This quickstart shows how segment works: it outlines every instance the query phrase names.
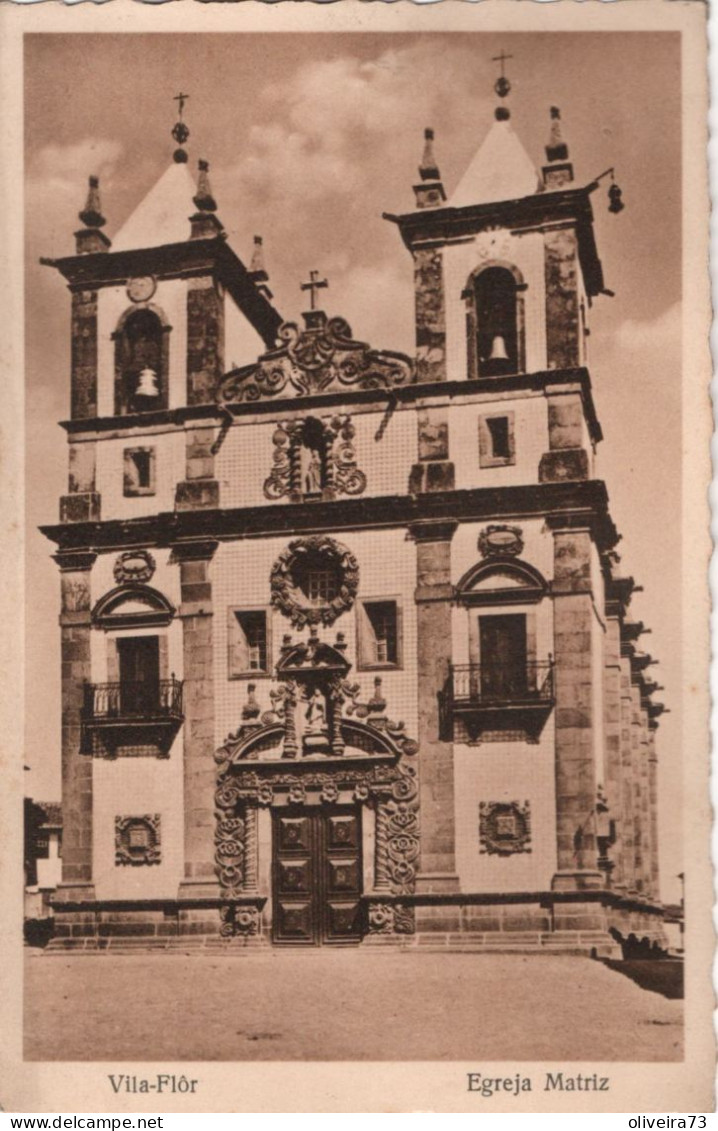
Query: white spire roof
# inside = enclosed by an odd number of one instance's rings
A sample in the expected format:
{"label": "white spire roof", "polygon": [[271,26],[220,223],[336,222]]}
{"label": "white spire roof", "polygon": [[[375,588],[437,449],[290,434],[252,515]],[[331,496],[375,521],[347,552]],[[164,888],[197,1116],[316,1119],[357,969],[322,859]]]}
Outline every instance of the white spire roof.
{"label": "white spire roof", "polygon": [[197,190],[187,164],[173,162],[166,170],[112,239],[112,250],[116,251],[159,246],[188,240],[190,235],[190,217],[196,210],[192,199]]}
{"label": "white spire roof", "polygon": [[535,194],[539,184],[538,173],[519,139],[513,131],[509,120],[501,121],[496,119],[449,202],[454,208],[499,201],[516,199]]}

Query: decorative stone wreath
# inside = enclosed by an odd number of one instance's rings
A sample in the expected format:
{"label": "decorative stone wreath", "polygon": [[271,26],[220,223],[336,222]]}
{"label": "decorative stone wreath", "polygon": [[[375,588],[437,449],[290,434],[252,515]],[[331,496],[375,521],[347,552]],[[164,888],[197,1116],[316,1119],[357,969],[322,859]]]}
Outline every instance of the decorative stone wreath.
{"label": "decorative stone wreath", "polygon": [[[356,599],[359,581],[359,569],[357,560],[347,547],[327,536],[315,535],[293,540],[273,565],[270,576],[271,601],[298,629],[313,624],[331,625],[344,613],[351,609]],[[297,581],[296,570],[310,557],[337,570],[340,578],[337,595],[325,604],[314,606],[309,604]]]}

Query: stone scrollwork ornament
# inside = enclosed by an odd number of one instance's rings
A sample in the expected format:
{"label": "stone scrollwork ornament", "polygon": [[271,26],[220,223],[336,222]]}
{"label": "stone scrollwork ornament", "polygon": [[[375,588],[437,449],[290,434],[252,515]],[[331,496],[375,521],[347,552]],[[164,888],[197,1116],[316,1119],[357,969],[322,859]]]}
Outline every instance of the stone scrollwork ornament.
{"label": "stone scrollwork ornament", "polygon": [[381,389],[410,383],[413,375],[411,359],[404,354],[370,349],[367,343],[353,340],[350,325],[341,317],[327,319],[322,311],[312,311],[304,328],[293,322],[284,323],[278,331],[278,347],[261,356],[256,364],[231,371],[222,380],[216,397],[222,403],[239,403],[271,398],[282,394],[303,396],[348,388],[367,389]]}
{"label": "stone scrollwork ornament", "polygon": [[152,555],[148,550],[128,550],[118,555],[113,568],[113,575],[118,585],[133,583],[145,584],[150,581],[156,569],[156,564]]}
{"label": "stone scrollwork ornament", "polygon": [[524,549],[523,533],[520,527],[500,524],[488,525],[481,531],[478,541],[478,550],[484,558],[497,556],[518,557]]}

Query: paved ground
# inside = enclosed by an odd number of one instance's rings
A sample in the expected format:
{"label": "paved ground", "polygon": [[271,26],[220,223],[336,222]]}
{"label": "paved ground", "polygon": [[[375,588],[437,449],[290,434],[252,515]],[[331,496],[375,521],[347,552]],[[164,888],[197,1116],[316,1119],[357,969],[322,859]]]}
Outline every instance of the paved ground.
{"label": "paved ground", "polygon": [[470,1060],[679,1060],[682,1056],[682,1003],[643,989],[621,974],[585,957],[361,952],[324,949],[309,953],[247,953],[234,957],[172,954],[51,956],[28,950],[25,987],[27,1060]]}

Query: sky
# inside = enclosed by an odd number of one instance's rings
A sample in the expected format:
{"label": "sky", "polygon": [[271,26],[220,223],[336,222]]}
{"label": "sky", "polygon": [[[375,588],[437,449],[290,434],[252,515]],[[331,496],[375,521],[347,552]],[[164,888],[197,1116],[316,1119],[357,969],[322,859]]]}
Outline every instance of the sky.
{"label": "sky", "polygon": [[45,800],[59,796],[59,577],[50,545],[36,527],[55,520],[67,473],[65,435],[56,422],[69,416],[70,298],[57,272],[39,266],[39,257],[71,254],[89,173],[99,174],[110,239],[167,167],[176,144],[170,138],[179,90],[187,92],[190,168],[206,158],[220,217],[236,251],[248,264],[254,235],[262,235],[275,303],[286,320],[296,319],[307,304],[298,287],[313,267],[330,281],[322,296],[327,313],[345,316],[356,336],[377,347],[413,352],[413,285],[411,261],[395,227],[381,216],[411,209],[425,126],[436,130],[435,151],[449,197],[493,121],[495,55],[507,52],[512,125],[538,168],[548,136],[549,106],[559,105],[578,185],[614,166],[626,207],[618,217],[608,213],[604,189],[593,194],[598,247],[611,297],[599,297],[590,312],[590,369],[604,440],[599,447],[597,474],[606,481],[621,540],[622,569],[645,588],[633,599],[631,614],[652,627],[640,644],[662,661],[656,672],[672,714],[664,715],[658,736],[663,892],[671,900],[680,896],[680,790],[681,222],[680,41],[675,33],[269,34],[46,34],[25,36],[25,92],[27,551],[28,555],[26,793]]}

